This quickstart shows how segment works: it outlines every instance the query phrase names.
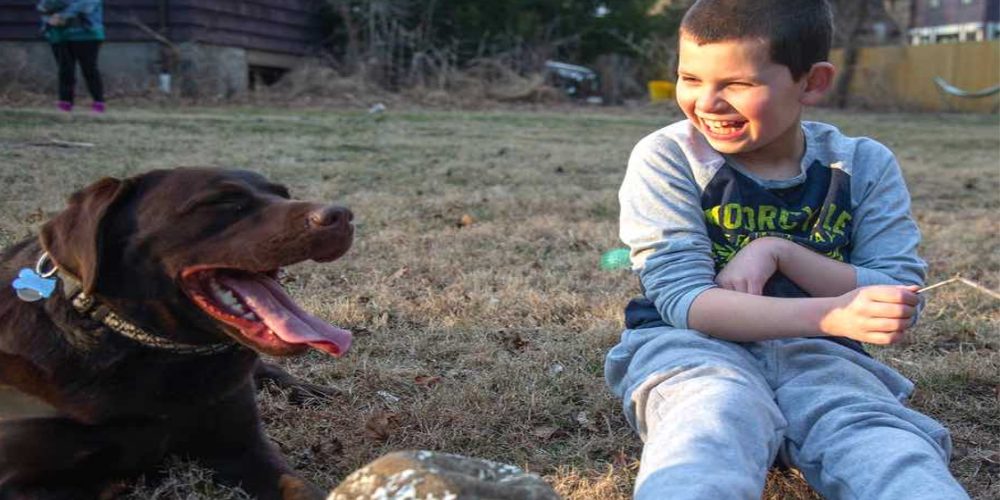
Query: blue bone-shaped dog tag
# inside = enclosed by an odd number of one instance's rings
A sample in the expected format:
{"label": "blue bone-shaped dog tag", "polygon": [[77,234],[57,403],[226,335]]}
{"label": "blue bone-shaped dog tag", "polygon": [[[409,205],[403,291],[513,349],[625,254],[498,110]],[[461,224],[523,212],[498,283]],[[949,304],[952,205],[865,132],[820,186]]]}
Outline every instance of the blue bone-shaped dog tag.
{"label": "blue bone-shaped dog tag", "polygon": [[50,297],[56,286],[57,280],[52,278],[45,278],[28,268],[22,268],[19,273],[18,277],[11,283],[21,301],[32,302]]}

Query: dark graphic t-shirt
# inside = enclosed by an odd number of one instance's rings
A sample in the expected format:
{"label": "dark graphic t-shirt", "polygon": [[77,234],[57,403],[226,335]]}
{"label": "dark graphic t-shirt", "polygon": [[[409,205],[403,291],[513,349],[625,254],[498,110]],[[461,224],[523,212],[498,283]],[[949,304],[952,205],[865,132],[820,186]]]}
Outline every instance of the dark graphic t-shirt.
{"label": "dark graphic t-shirt", "polygon": [[[708,236],[711,241],[716,273],[720,272],[738,251],[755,239],[771,236],[785,238],[836,260],[848,262],[850,253],[851,213],[850,180],[846,173],[831,168],[816,161],[807,170],[804,182],[787,188],[768,189],[762,186],[727,163],[722,166],[702,193],[701,200]],[[809,294],[779,273],[770,279],[764,290],[764,295],[779,297],[801,297]]]}
{"label": "dark graphic t-shirt", "polygon": [[[870,139],[845,137],[833,126],[807,122],[802,125],[807,147],[800,174],[793,179],[775,181],[756,178],[714,150],[686,120],[651,134],[635,147],[619,196],[622,208],[621,237],[632,249],[633,268],[639,275],[644,296],[631,302],[626,310],[626,326],[631,329],[664,326],[687,328],[687,310],[696,296],[714,285],[715,275],[749,242],[765,236],[784,238],[829,257],[855,266],[858,285],[922,283],[926,264],[915,254],[920,235],[909,213],[909,197],[893,155],[885,147]],[[776,273],[767,283],[763,294],[778,297],[806,297],[807,293],[786,277]]]}

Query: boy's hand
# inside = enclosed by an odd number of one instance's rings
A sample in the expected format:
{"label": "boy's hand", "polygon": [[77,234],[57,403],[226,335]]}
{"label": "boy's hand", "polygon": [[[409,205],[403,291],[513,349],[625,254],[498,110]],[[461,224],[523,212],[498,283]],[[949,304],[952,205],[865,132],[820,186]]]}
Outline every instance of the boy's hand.
{"label": "boy's hand", "polygon": [[920,298],[916,293],[918,286],[896,286],[880,285],[856,289],[833,299],[837,305],[826,314],[820,321],[821,330],[828,335],[847,337],[865,343],[884,345],[896,343],[903,339],[905,330],[912,324]]}
{"label": "boy's hand", "polygon": [[714,281],[722,288],[734,291],[756,295],[762,295],[764,286],[768,280],[776,271],[778,267],[780,246],[786,241],[779,238],[771,237],[765,237],[754,240],[741,249],[717,275]]}
{"label": "boy's hand", "polygon": [[64,18],[58,14],[53,14],[47,18],[47,23],[52,26],[61,26],[65,24]]}

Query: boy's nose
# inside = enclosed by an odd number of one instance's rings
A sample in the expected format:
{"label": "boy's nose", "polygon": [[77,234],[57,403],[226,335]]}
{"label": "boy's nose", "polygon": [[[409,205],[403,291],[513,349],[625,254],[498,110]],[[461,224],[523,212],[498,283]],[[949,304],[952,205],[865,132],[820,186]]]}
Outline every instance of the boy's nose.
{"label": "boy's nose", "polygon": [[696,106],[699,111],[710,112],[715,112],[720,110],[725,107],[725,103],[719,94],[719,93],[713,90],[704,90],[698,98],[696,102]]}

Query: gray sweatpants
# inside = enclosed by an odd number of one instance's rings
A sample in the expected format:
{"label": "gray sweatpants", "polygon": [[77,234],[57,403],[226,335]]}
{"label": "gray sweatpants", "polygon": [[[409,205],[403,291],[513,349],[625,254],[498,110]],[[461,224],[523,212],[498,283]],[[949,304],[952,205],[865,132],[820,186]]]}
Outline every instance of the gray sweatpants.
{"label": "gray sweatpants", "polygon": [[859,499],[940,500],[969,498],[947,469],[951,445],[948,432],[936,421],[903,405],[914,385],[887,365],[829,340],[802,338],[746,343],[727,342],[690,330],[664,328],[662,334],[671,336],[655,355],[658,369],[632,392],[636,426],[645,443],[634,497],[642,499],[760,499],[768,470],[778,454],[789,464],[799,469],[819,493],[828,499]]}

